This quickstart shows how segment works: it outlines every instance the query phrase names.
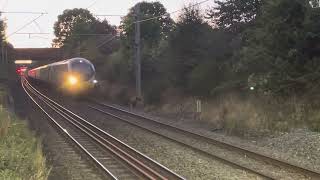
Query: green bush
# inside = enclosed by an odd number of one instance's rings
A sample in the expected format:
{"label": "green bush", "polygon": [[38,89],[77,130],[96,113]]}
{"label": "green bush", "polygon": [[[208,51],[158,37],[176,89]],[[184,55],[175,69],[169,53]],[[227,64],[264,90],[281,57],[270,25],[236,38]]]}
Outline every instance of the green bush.
{"label": "green bush", "polygon": [[25,122],[20,121],[15,117],[2,110],[0,112],[0,179],[22,179],[39,180],[43,180],[47,179],[50,171],[46,166],[46,161],[41,149],[41,145],[34,136],[28,129]]}

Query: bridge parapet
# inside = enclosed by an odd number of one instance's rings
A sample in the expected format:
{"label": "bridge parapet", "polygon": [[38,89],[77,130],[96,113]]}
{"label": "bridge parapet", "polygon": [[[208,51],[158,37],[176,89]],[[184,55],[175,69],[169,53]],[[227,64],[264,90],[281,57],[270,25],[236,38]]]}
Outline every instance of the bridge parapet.
{"label": "bridge parapet", "polygon": [[63,59],[63,52],[61,48],[14,48],[14,58],[15,60],[24,59],[28,59],[36,61],[58,61]]}

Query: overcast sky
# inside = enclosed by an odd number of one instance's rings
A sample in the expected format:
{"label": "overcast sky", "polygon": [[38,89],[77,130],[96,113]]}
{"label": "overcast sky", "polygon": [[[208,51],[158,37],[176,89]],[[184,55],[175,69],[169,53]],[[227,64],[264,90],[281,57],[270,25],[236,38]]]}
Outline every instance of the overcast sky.
{"label": "overcast sky", "polygon": [[[29,32],[35,32],[50,33],[50,35],[34,35],[32,36],[15,34],[9,37],[9,41],[16,47],[51,47],[51,42],[54,36],[53,33],[53,25],[56,20],[58,15],[62,13],[64,9],[79,8],[85,8],[89,7],[89,10],[94,14],[116,14],[125,15],[130,7],[132,7],[138,0],[71,0],[0,0],[0,10],[5,12],[20,11],[43,12],[47,12],[48,14],[41,16],[36,22],[31,24],[18,32],[20,33]],[[3,14],[1,19],[4,19],[7,25],[7,35],[9,35],[17,30],[28,22],[40,15],[34,14]],[[177,10],[190,3],[196,3],[204,0],[159,0],[167,9],[168,13]],[[110,24],[119,25],[120,21],[120,17],[106,17]],[[201,8],[205,9],[214,5],[214,0],[211,0],[202,4]],[[177,14],[172,17],[176,18]],[[152,1],[148,0],[146,1],[150,2]]]}

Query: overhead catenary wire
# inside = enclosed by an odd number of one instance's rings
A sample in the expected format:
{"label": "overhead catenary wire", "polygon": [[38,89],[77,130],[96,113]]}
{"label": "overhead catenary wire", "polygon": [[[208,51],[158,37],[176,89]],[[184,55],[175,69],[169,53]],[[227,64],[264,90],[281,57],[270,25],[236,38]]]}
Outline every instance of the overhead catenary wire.
{"label": "overhead catenary wire", "polygon": [[96,48],[99,48],[108,43],[112,41],[119,36],[115,35],[113,36],[105,41],[105,42],[100,43]]}
{"label": "overhead catenary wire", "polygon": [[210,0],[205,0],[198,2],[194,4],[192,4],[188,6],[178,10],[172,12],[169,14],[174,14],[181,11],[185,9],[187,9],[200,5],[209,1],[212,1]]}
{"label": "overhead catenary wire", "polygon": [[45,39],[49,39],[51,38],[40,36],[29,36],[30,39],[36,38]]}
{"label": "overhead catenary wire", "polygon": [[164,15],[157,16],[145,19],[138,21],[133,22],[133,24],[138,23],[136,22],[141,22],[139,23],[143,22],[148,21],[159,18],[164,16],[168,16],[184,10],[184,9],[188,9],[199,5],[205,3],[209,1],[212,1],[210,0],[203,0],[205,1],[201,1],[186,7],[185,7],[181,9],[179,9],[175,11],[168,13]]}
{"label": "overhead catenary wire", "polygon": [[48,33],[38,32],[40,33],[32,32],[28,33],[30,32],[25,32],[23,33],[14,33],[16,34],[23,35],[27,35],[40,34],[50,34],[52,33]]}
{"label": "overhead catenary wire", "polygon": [[[51,34],[49,33],[17,33],[32,23],[36,22],[39,18],[45,14],[49,14],[47,12],[43,12],[15,11],[0,11],[0,15],[2,13],[22,14],[40,14],[39,16],[27,23],[20,28],[16,31],[8,35],[7,37],[9,37],[15,34],[26,34],[30,36],[30,35],[35,34]],[[205,0],[201,1],[191,5],[184,8],[173,11],[164,15],[158,16],[153,17],[140,20],[139,22],[144,22],[159,18],[164,16],[168,16],[174,14],[183,10],[187,8],[187,9],[210,1],[211,0]],[[86,36],[99,36],[110,35],[108,34],[97,34],[91,33],[93,34],[75,34],[73,35]],[[98,48],[110,42],[116,38],[117,36],[118,35],[113,36],[113,37],[98,45],[97,48]],[[126,15],[114,14],[102,14],[100,15],[98,14],[94,16],[115,16],[122,17]],[[87,8],[89,8],[93,6],[98,0],[95,0],[94,2],[90,4]],[[138,22],[136,21],[131,24],[132,25],[136,23]]]}
{"label": "overhead catenary wire", "polygon": [[5,0],[2,6],[2,10],[4,10],[6,7],[8,3],[8,0]]}
{"label": "overhead catenary wire", "polygon": [[[168,16],[179,12],[185,10],[183,9],[187,9],[200,5],[209,1],[212,1],[210,0],[205,0],[198,2],[194,4],[188,6],[181,9],[176,10],[166,14]],[[157,16],[141,20],[137,21],[135,21],[128,26],[130,26],[138,22],[144,22],[159,18],[164,16],[166,15],[160,15],[162,16]],[[111,41],[107,40],[105,41],[107,42],[102,43],[96,47],[98,48],[112,41],[113,39],[117,37],[117,35],[116,35],[114,36],[113,37]],[[115,15],[109,14],[111,15],[105,15],[106,16],[122,16],[120,15]],[[100,15],[100,16],[104,16],[104,15]],[[97,16],[99,15],[94,15]]]}
{"label": "overhead catenary wire", "polygon": [[[185,9],[191,8],[198,5],[205,3],[209,1],[212,1],[210,0],[205,0],[198,2],[189,6],[185,7],[184,8],[173,11],[164,15],[157,16],[141,20],[138,22],[143,22],[159,18],[165,16],[171,15],[181,11]],[[113,14],[95,14],[94,16],[104,16],[108,17],[106,16],[115,17],[123,17],[127,15]],[[137,23],[137,21],[136,21],[132,23]]]}
{"label": "overhead catenary wire", "polygon": [[[99,33],[82,33],[78,34],[73,34],[71,35],[78,36],[104,36],[109,35],[111,34]],[[14,34],[19,35],[48,35],[53,33],[38,32],[40,33],[34,32],[26,32],[18,33],[18,32]]]}
{"label": "overhead catenary wire", "polygon": [[72,35],[79,36],[106,36],[111,34],[109,33],[110,34],[102,33],[81,33],[79,34],[74,34]]}
{"label": "overhead catenary wire", "polygon": [[37,29],[38,27],[39,32],[42,32],[42,30],[39,24],[35,21],[32,22],[36,25]]}
{"label": "overhead catenary wire", "polygon": [[32,23],[37,20],[45,14],[40,14],[40,15],[28,22],[22,26],[12,33],[7,36],[7,38],[13,35],[26,27]]}
{"label": "overhead catenary wire", "polygon": [[98,1],[99,0],[94,0],[96,1],[93,1],[90,5],[85,8],[88,9],[95,5]]}
{"label": "overhead catenary wire", "polygon": [[122,17],[127,15],[113,14],[94,14],[94,16],[100,17],[98,16],[107,17],[107,16],[114,17]]}
{"label": "overhead catenary wire", "polygon": [[0,14],[49,14],[46,12],[37,12],[23,11],[0,11]]}

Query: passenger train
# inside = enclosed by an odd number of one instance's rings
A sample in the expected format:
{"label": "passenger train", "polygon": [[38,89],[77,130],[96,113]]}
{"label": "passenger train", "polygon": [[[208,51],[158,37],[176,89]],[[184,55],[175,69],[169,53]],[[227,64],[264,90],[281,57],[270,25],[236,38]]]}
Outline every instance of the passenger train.
{"label": "passenger train", "polygon": [[95,78],[95,69],[93,65],[89,60],[82,58],[74,58],[65,60],[42,66],[34,69],[32,69],[27,72],[27,76],[32,79],[37,80],[48,83],[57,87],[67,93],[70,93],[74,95],[82,94],[90,91],[96,86],[97,82]]}

